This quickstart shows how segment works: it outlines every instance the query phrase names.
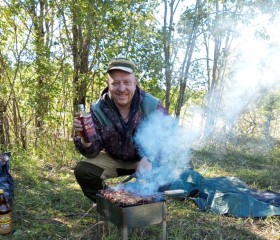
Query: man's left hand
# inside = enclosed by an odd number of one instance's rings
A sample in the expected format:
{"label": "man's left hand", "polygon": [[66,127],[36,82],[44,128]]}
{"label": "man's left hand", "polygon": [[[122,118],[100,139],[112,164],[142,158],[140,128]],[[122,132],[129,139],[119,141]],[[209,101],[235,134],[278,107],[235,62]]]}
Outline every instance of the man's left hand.
{"label": "man's left hand", "polygon": [[150,161],[145,157],[143,157],[138,163],[136,171],[137,176],[138,175],[143,175],[143,174],[151,171],[152,169],[152,165]]}

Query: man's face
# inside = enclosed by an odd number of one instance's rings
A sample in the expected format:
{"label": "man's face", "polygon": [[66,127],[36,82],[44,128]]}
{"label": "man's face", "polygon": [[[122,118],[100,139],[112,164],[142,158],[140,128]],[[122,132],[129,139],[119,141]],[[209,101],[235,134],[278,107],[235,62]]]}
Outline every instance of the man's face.
{"label": "man's face", "polygon": [[134,74],[131,74],[124,71],[118,70],[113,70],[108,73],[107,83],[108,83],[109,90],[110,96],[114,101],[117,107],[120,108],[129,107],[132,101],[136,87],[137,82]]}

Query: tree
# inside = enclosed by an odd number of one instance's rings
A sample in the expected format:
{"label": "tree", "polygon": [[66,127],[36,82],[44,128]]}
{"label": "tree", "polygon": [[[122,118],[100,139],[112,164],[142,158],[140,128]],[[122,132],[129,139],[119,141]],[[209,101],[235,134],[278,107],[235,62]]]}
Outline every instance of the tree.
{"label": "tree", "polygon": [[45,118],[49,110],[49,106],[50,96],[49,92],[50,88],[50,84],[52,81],[52,70],[51,66],[50,59],[51,48],[53,43],[52,34],[53,27],[54,21],[53,17],[55,13],[53,6],[50,7],[51,2],[47,0],[43,0],[37,1],[36,0],[27,2],[27,8],[34,26],[34,36],[33,40],[35,56],[36,80],[36,88],[35,121],[36,131],[38,135],[42,132]]}
{"label": "tree", "polygon": [[203,1],[197,0],[194,8],[187,8],[181,17],[179,28],[180,33],[184,48],[184,55],[182,64],[180,68],[179,79],[179,91],[177,100],[177,104],[175,114],[177,118],[179,118],[183,104],[185,103],[186,90],[187,82],[190,72],[191,66],[193,59],[193,55],[198,43],[198,39],[201,34],[203,34],[202,30],[203,22],[205,15],[205,11],[204,7],[207,1]]}
{"label": "tree", "polygon": [[[6,106],[6,102],[4,98],[5,94],[3,92],[2,94],[2,89],[1,87],[0,102],[0,151],[2,151],[4,150],[4,146],[6,146],[6,139],[7,137],[5,133],[5,120]],[[0,53],[0,85],[3,86],[4,86],[3,74],[4,72],[5,66],[3,56],[1,52]]]}
{"label": "tree", "polygon": [[171,80],[172,74],[172,47],[171,43],[173,38],[174,32],[174,16],[176,12],[178,5],[180,1],[173,0],[169,1],[168,0],[164,0],[164,13],[163,34],[163,40],[164,58],[165,80],[166,95],[165,96],[165,106],[168,111],[170,107]]}
{"label": "tree", "polygon": [[[204,132],[203,134],[206,138],[211,136],[215,128],[218,115],[226,81],[230,75],[229,59],[233,40],[236,38],[235,29],[238,23],[237,19],[241,18],[243,7],[239,2],[228,2],[212,1],[207,4],[208,12],[205,22],[203,34],[204,43],[206,55],[207,77],[207,87],[208,91],[207,100],[206,121],[204,127]],[[210,47],[212,43],[214,47]]]}
{"label": "tree", "polygon": [[[155,5],[149,1],[107,2],[96,2],[92,3],[83,1],[71,1],[64,6],[65,14],[63,14],[64,26],[68,41],[72,53],[74,70],[73,75],[74,96],[73,105],[75,106],[79,103],[84,103],[96,100],[87,97],[89,86],[92,86],[92,89],[101,89],[105,84],[103,78],[105,70],[105,66],[111,58],[121,55],[134,59],[137,63],[151,48],[155,49],[152,38],[150,38],[152,32],[139,23],[145,23],[150,18],[152,9],[150,5]],[[145,64],[139,64],[137,70],[141,73],[145,68]],[[70,32],[66,19],[71,19],[71,30]],[[96,91],[93,98],[99,98],[100,91]],[[94,82],[97,75],[99,81]]]}

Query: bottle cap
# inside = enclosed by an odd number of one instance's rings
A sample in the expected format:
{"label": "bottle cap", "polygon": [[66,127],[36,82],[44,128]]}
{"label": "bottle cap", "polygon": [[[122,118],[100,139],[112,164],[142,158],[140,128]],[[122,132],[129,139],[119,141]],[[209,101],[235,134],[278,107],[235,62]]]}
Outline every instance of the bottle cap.
{"label": "bottle cap", "polygon": [[84,111],[85,109],[84,104],[78,104],[78,108],[80,111]]}

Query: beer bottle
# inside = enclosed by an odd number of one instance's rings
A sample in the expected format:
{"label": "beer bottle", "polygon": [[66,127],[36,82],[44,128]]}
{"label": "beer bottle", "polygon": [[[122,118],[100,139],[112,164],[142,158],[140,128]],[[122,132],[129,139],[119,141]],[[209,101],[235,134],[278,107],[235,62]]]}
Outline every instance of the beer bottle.
{"label": "beer bottle", "polygon": [[9,204],[7,202],[4,195],[4,190],[2,189],[0,189],[0,234],[7,234],[11,232],[12,230],[12,221],[11,208]]}
{"label": "beer bottle", "polygon": [[87,143],[93,141],[95,134],[96,134],[94,125],[91,114],[86,112],[83,104],[79,104],[78,107],[79,111],[78,113],[78,117],[81,122],[83,127],[83,131],[81,132],[81,136],[84,140]]}

